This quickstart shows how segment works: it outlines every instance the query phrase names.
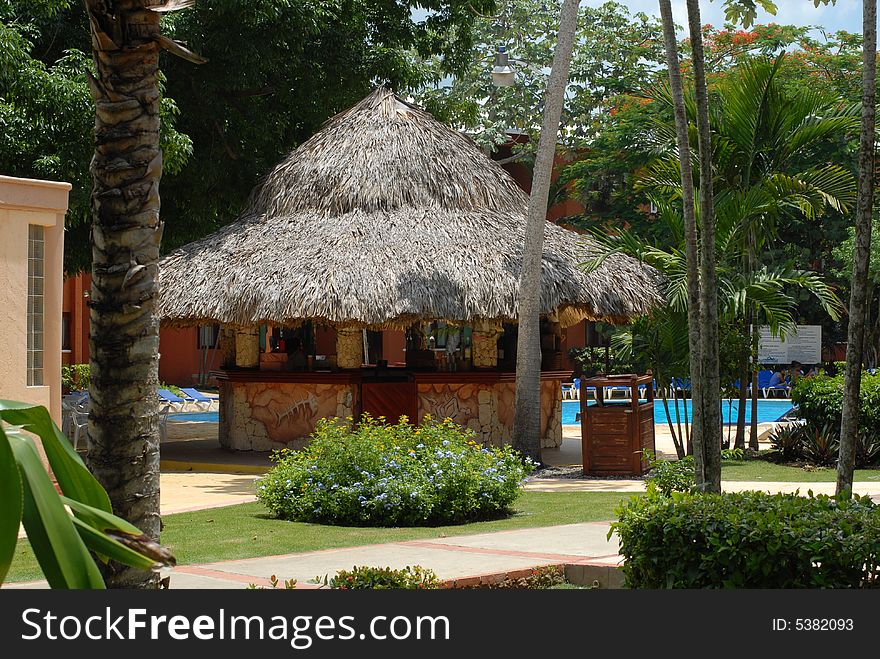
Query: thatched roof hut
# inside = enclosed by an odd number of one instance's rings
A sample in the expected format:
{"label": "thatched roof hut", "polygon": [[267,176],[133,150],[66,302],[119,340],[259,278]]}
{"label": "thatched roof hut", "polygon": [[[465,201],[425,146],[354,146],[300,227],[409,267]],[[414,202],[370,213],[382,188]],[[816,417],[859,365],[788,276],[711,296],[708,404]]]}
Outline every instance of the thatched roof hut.
{"label": "thatched roof hut", "polygon": [[[467,322],[479,319],[514,320],[528,199],[511,177],[469,139],[381,87],[353,107],[329,120],[324,128],[290,154],[256,187],[238,220],[203,239],[172,252],[160,262],[161,317],[175,324],[218,323],[239,326],[267,323],[293,325],[308,319],[328,324],[404,328],[417,319]],[[578,266],[590,258],[590,240],[548,222],[545,227],[544,276],[541,297],[543,314],[556,313],[564,327],[586,319],[621,321],[647,311],[659,298],[655,271],[622,254],[608,257],[598,269],[585,275]]]}

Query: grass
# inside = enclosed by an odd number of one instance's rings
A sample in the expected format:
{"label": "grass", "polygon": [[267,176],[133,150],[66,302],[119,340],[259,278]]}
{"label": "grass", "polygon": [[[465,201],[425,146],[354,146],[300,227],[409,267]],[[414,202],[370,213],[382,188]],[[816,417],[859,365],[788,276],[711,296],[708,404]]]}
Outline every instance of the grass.
{"label": "grass", "polygon": [[[452,526],[396,528],[375,528],[343,527],[285,521],[271,518],[261,503],[251,503],[200,511],[170,515],[163,518],[165,525],[161,542],[172,549],[180,565],[295,553],[326,549],[508,530],[614,519],[617,505],[634,495],[630,493],[600,492],[537,492],[525,491],[515,503],[513,514],[503,519]],[[27,541],[22,538],[16,548],[15,556],[6,580],[10,582],[42,579],[42,574]]]}
{"label": "grass", "polygon": [[[836,468],[809,467],[809,470],[800,467],[781,465],[758,459],[754,460],[722,460],[722,480],[731,481],[799,482],[836,482]],[[880,482],[880,469],[856,469],[854,475],[854,482]]]}

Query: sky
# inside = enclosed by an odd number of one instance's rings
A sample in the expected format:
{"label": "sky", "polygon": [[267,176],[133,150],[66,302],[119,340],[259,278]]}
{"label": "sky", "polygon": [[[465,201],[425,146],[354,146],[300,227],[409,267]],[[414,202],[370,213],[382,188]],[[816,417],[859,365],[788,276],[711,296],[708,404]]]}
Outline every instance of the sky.
{"label": "sky", "polygon": [[[777,14],[773,16],[760,10],[756,22],[804,26],[820,26],[830,33],[841,30],[857,33],[862,32],[862,0],[837,0],[836,5],[814,7],[813,0],[776,0]],[[723,0],[702,0],[700,4],[702,23],[721,27],[724,23],[724,13],[722,8]],[[659,16],[658,0],[618,0],[629,8],[631,12],[643,12],[649,15]],[[673,13],[676,23],[681,26],[686,25],[687,17],[684,0],[672,0]],[[583,5],[598,6],[602,4],[604,0],[582,0]]]}
{"label": "sky", "polygon": [[[814,7],[813,0],[776,0],[777,14],[773,16],[759,9],[756,23],[773,23],[802,26],[820,26],[830,33],[841,30],[857,33],[862,32],[862,0],[837,0],[835,5]],[[724,24],[723,0],[701,0],[700,5],[702,21],[719,27]],[[649,15],[659,16],[658,0],[618,0],[634,13],[643,12]],[[673,13],[676,23],[681,26],[686,25],[687,20],[685,0],[672,0]],[[605,0],[581,0],[583,5],[596,6],[603,4]],[[413,15],[420,19],[425,14],[424,10],[416,10]]]}

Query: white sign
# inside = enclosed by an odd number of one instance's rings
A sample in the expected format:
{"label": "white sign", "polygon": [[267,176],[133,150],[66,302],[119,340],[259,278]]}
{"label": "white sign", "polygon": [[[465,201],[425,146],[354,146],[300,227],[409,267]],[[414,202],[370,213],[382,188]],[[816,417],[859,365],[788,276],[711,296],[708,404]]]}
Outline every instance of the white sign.
{"label": "white sign", "polygon": [[817,325],[798,325],[796,333],[787,333],[784,339],[772,335],[768,326],[760,326],[759,334],[758,362],[762,364],[790,364],[796,361],[804,365],[817,364],[821,362],[821,339],[822,335],[821,326]]}

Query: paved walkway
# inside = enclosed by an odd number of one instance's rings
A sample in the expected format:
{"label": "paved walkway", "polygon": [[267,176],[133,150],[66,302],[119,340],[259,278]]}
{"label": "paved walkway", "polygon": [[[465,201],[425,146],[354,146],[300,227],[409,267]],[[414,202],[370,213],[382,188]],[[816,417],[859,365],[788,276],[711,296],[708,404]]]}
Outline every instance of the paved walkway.
{"label": "paved walkway", "polygon": [[326,575],[333,576],[338,570],[360,565],[400,568],[417,565],[432,569],[442,580],[454,580],[460,585],[477,583],[488,575],[524,574],[539,566],[554,565],[570,565],[575,569],[588,567],[594,575],[609,580],[609,568],[615,569],[619,562],[617,538],[607,539],[609,523],[597,522],[418,541],[412,541],[318,551],[296,554],[178,567],[172,571],[171,588],[230,588],[245,587],[250,584],[269,586],[272,574],[282,580],[296,578],[299,587],[318,587],[313,581]]}

